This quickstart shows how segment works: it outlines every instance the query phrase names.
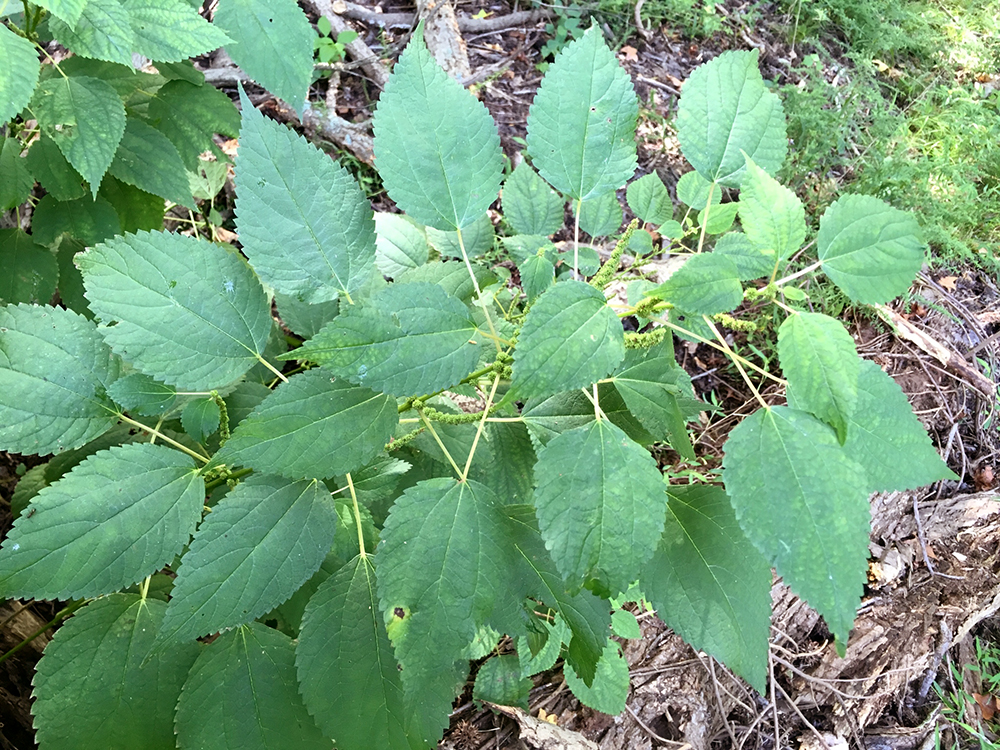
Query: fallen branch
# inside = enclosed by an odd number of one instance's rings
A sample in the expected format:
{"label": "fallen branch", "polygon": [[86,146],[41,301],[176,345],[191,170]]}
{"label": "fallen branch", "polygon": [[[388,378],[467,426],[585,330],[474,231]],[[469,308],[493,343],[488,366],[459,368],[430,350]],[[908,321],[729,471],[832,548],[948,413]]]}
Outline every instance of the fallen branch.
{"label": "fallen branch", "polygon": [[[515,12],[489,18],[476,18],[465,16],[458,16],[457,20],[460,31],[467,33],[488,33],[523,26],[531,26],[541,21],[549,21],[556,15],[549,9],[542,8]],[[363,6],[354,3],[337,1],[330,3],[335,13],[339,12],[343,17],[383,28],[412,28],[415,24],[415,15],[408,13],[377,13]]]}
{"label": "fallen branch", "polygon": [[937,360],[949,371],[988,398],[993,398],[996,394],[996,385],[970,365],[954,351],[931,337],[893,310],[883,305],[876,305],[875,308],[883,319],[892,325],[899,336],[915,345],[927,354]]}
{"label": "fallen branch", "polygon": [[[359,63],[364,71],[380,89],[384,88],[389,76],[389,68],[359,37],[345,45],[346,51],[351,58]],[[340,6],[336,0],[306,0],[305,4],[310,10],[327,18],[331,25],[331,29],[338,35],[343,31],[354,30],[335,9]]]}

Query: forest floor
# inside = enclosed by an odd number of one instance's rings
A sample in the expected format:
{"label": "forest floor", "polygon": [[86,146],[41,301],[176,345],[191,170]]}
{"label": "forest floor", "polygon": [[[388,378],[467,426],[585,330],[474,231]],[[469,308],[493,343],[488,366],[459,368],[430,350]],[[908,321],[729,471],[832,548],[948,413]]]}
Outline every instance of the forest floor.
{"label": "forest floor", "polygon": [[[887,750],[977,746],[972,731],[992,742],[998,700],[974,666],[983,659],[975,643],[1000,643],[1000,508],[995,491],[1000,451],[996,389],[1000,379],[1000,294],[993,260],[999,228],[983,226],[982,233],[962,236],[965,254],[937,246],[907,298],[896,305],[896,330],[850,307],[838,311],[852,332],[861,355],[880,364],[903,388],[942,456],[959,477],[919,491],[874,496],[869,585],[845,657],[839,658],[823,622],[777,580],[774,584],[770,674],[767,693],[760,695],[705,654],[693,651],[649,612],[636,611],[644,637],[622,643],[632,680],[626,711],[614,718],[584,707],[572,696],[558,668],[535,677],[528,713],[485,709],[466,696],[457,702],[442,748],[692,748],[808,748]],[[639,174],[657,172],[671,191],[686,167],[672,128],[680,87],[695,67],[728,49],[759,49],[762,75],[781,89],[790,107],[798,90],[799,107],[820,78],[828,87],[849,87],[859,72],[843,46],[827,45],[819,63],[809,40],[792,40],[796,18],[777,4],[728,1],[712,6],[717,28],[707,34],[645,20],[641,0],[613,25],[596,15],[634,83],[640,101]],[[574,15],[543,10],[527,16],[507,0],[479,2],[457,2],[460,35],[453,38],[457,58],[467,55],[466,79],[497,121],[504,151],[511,159],[522,150],[528,111],[554,38],[576,26]],[[377,97],[380,69],[407,43],[414,14],[412,4],[395,0],[357,5],[319,0],[302,4],[315,13],[332,9],[376,56],[360,65],[357,46],[312,91],[343,121],[332,127],[307,116],[302,129],[315,139],[333,141],[380,209],[390,208],[370,163],[366,125]],[[855,98],[838,102],[817,94],[810,102],[818,111],[810,121],[792,112],[794,179],[786,180],[815,216],[843,190],[854,190],[858,159],[820,157],[805,165],[794,153],[815,143],[819,134],[808,129],[841,122],[831,108],[860,106]],[[699,455],[720,457],[728,431],[753,407],[753,398],[736,372],[708,346],[680,343],[677,350],[700,395],[723,405],[726,418],[708,422],[697,439]],[[0,750],[31,748],[30,677],[48,637],[43,636],[0,665]],[[0,653],[7,651],[56,615],[54,604],[0,609]],[[10,527],[9,501],[25,459],[5,454],[0,455],[0,533]],[[222,55],[201,61],[211,80],[229,92],[240,73]],[[274,116],[295,123],[295,115],[257,89],[254,101]],[[773,389],[761,395],[778,404],[784,393]]]}

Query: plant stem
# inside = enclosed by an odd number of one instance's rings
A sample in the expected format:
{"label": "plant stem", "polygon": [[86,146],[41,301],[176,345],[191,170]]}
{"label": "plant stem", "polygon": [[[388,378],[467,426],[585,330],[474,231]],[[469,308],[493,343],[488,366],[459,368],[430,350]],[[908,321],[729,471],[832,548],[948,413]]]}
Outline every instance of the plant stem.
{"label": "plant stem", "polygon": [[216,488],[232,479],[239,479],[253,473],[253,469],[247,468],[243,468],[229,473],[228,475],[206,483],[205,488],[206,494],[210,493]]}
{"label": "plant stem", "polygon": [[39,636],[44,633],[56,624],[87,604],[89,600],[81,600],[70,604],[62,610],[50,621],[37,630],[7,652],[0,656],[0,664],[5,661]]}
{"label": "plant stem", "polygon": [[576,209],[574,213],[574,258],[573,277],[575,280],[579,280],[578,260],[579,238],[579,217],[582,204],[582,200],[577,199]]}
{"label": "plant stem", "polygon": [[441,440],[430,421],[425,416],[422,409],[418,409],[418,413],[426,428],[430,433],[458,476],[461,482],[463,480],[463,475],[457,464]]}
{"label": "plant stem", "polygon": [[598,384],[594,383],[592,387],[593,389],[593,402],[595,413],[595,420],[599,421],[601,417],[601,410],[599,405],[598,390]]}
{"label": "plant stem", "polygon": [[781,385],[787,385],[786,381],[772,374],[750,361],[734,352],[730,349],[725,348],[710,340],[706,339],[691,331],[662,318],[654,318],[652,319],[671,329],[683,334],[691,337],[717,350],[730,355],[734,360],[739,360],[742,364]]}
{"label": "plant stem", "polygon": [[500,340],[487,305],[483,297],[482,291],[479,285],[466,250],[461,230],[456,230],[460,249],[468,272],[473,283],[479,305],[483,311],[494,343],[498,352],[502,351]]}
{"label": "plant stem", "polygon": [[364,559],[368,558],[365,548],[361,522],[360,512],[357,498],[351,474],[347,472],[346,479],[352,500],[353,505],[353,509],[357,530],[359,549],[359,554]]}
{"label": "plant stem", "polygon": [[276,375],[282,382],[288,382],[287,376],[285,376],[273,366],[268,362],[260,354],[256,355],[259,362],[263,364],[266,368]]}
{"label": "plant stem", "polygon": [[703,319],[713,332],[718,339],[722,348],[732,360],[739,371],[742,377],[749,387],[757,400],[764,409],[769,409],[768,404],[764,401],[759,392],[743,368],[738,359],[742,359],[735,354],[715,327],[709,316],[703,315]]}
{"label": "plant stem", "polygon": [[703,247],[706,234],[707,222],[709,218],[712,204],[711,200],[716,183],[712,182],[709,187],[707,201],[701,223],[701,230],[698,245],[698,253],[702,252]]}
{"label": "plant stem", "polygon": [[461,478],[464,483],[467,480],[472,461],[489,414],[493,398],[494,398],[500,379],[499,375],[494,377],[493,384],[482,413],[482,419],[479,421],[477,429]]}
{"label": "plant stem", "polygon": [[148,591],[151,579],[151,576],[147,576],[140,585],[140,596],[144,601],[147,597]]}
{"label": "plant stem", "polygon": [[118,416],[122,421],[154,436],[192,457],[204,463],[208,463],[209,459],[190,449],[178,442],[161,433],[156,428],[151,428],[144,424],[119,413]]}
{"label": "plant stem", "polygon": [[822,267],[822,261],[817,261],[795,273],[773,282],[776,285],[782,285],[818,269]]}

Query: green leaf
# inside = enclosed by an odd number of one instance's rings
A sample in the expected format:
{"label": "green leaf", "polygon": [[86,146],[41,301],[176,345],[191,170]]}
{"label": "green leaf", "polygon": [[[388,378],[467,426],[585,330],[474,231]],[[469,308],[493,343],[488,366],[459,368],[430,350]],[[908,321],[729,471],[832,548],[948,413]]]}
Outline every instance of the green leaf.
{"label": "green leaf", "polygon": [[655,554],[643,570],[641,578],[643,589],[663,621],[695,649],[706,651],[749,682],[757,691],[763,693],[767,676],[771,605],[770,592],[772,577],[769,564],[747,539],[737,522],[729,498],[721,487],[710,485],[670,486],[667,518],[664,533]]}
{"label": "green leaf", "polygon": [[662,180],[655,171],[636,180],[629,184],[626,193],[626,200],[633,213],[643,222],[660,225],[671,219],[673,215],[673,206],[669,193]]}
{"label": "green leaf", "polygon": [[75,25],[80,17],[87,3],[87,0],[40,0],[36,4],[47,10],[55,16],[70,25]]}
{"label": "green leaf", "polygon": [[555,270],[553,262],[543,256],[533,255],[525,259],[518,267],[522,287],[527,297],[529,303],[531,303],[554,283]]}
{"label": "green leaf", "polygon": [[287,750],[328,750],[331,742],[323,737],[306,710],[298,693],[294,662],[295,657],[293,641],[287,636],[255,621],[223,634],[202,651],[190,671],[177,704],[175,726],[178,747],[184,750],[195,748],[202,750]]}
{"label": "green leaf", "polygon": [[118,363],[102,340],[94,324],[76,313],[58,308],[19,305],[0,307],[0,448],[7,451],[29,454],[58,453],[81,446],[110,429],[117,421],[116,409],[106,395],[106,388],[118,377]]}
{"label": "green leaf", "polygon": [[311,304],[304,302],[293,296],[275,293],[275,300],[281,320],[293,333],[305,339],[313,338],[322,328],[339,314],[340,305],[339,300],[333,300],[317,304]]}
{"label": "green leaf", "polygon": [[664,486],[655,462],[648,452],[628,438],[621,429],[602,419],[566,432],[552,439],[539,452],[535,471],[536,483],[535,502],[541,534],[556,566],[571,588],[578,588],[590,579],[595,579],[612,592],[624,591],[638,577],[640,566],[653,554],[662,532],[666,508]]}
{"label": "green leaf", "polygon": [[611,715],[617,715],[625,709],[630,683],[628,664],[620,652],[617,643],[608,641],[597,664],[597,672],[592,685],[588,687],[568,661],[564,666],[563,673],[567,684],[576,698],[587,707]]}
{"label": "green leaf", "polygon": [[538,175],[532,167],[522,160],[504,182],[502,193],[502,206],[505,219],[518,234],[547,236],[555,233],[563,226],[565,201],[544,181]]}
{"label": "green leaf", "polygon": [[846,195],[837,200],[821,217],[817,243],[818,252],[824,272],[853,302],[869,304],[885,303],[906,292],[921,267],[926,246],[918,223],[912,214],[895,208],[874,197],[861,195]]}
{"label": "green leaf", "polygon": [[517,566],[508,581],[516,601],[530,596],[558,610],[573,634],[566,653],[566,660],[587,681],[593,682],[597,664],[608,638],[611,619],[608,603],[585,590],[570,595],[546,550],[537,526],[534,507],[525,505],[505,507],[510,522],[508,526],[509,543],[515,556]]}
{"label": "green leaf", "polygon": [[579,214],[580,228],[592,237],[610,236],[619,230],[623,221],[623,212],[615,192],[611,191],[600,196],[579,203]]}
{"label": "green leaf", "polygon": [[307,18],[294,0],[222,0],[215,15],[215,23],[233,39],[225,48],[232,58],[245,72],[269,91],[285,100],[301,114],[313,72],[313,42],[315,35]]}
{"label": "green leaf", "polygon": [[780,168],[787,150],[785,118],[780,98],[766,88],[758,68],[758,50],[725,52],[695,69],[684,85],[678,106],[677,134],[684,156],[707,181],[734,188],[740,186],[746,166],[744,152],[767,173],[773,174]]}
{"label": "green leaf", "polygon": [[723,478],[738,520],[748,538],[775,567],[788,585],[822,615],[839,642],[846,643],[861,597],[866,576],[870,525],[870,515],[864,470],[852,460],[838,442],[833,430],[807,413],[784,407],[773,407],[755,412],[732,431],[725,447]]}
{"label": "green leaf", "polygon": [[131,67],[132,63],[131,51],[134,45],[134,38],[129,15],[118,0],[88,0],[79,19],[75,24],[67,24],[57,17],[50,20],[49,28],[54,38],[77,55],[114,62]]}
{"label": "green leaf", "polygon": [[469,258],[480,257],[490,252],[493,248],[496,234],[491,220],[488,214],[482,214],[461,231],[461,239],[458,231],[444,231],[431,227],[426,227],[427,242],[444,257],[463,258],[463,246],[466,254]]}
{"label": "green leaf", "polygon": [[4,181],[0,185],[0,210],[6,210],[18,206],[27,200],[35,181],[28,167],[26,159],[21,158],[20,144],[17,138],[11,137],[4,138],[0,137],[0,174],[4,174]]}
{"label": "green leaf", "polygon": [[219,428],[221,412],[217,403],[210,398],[199,398],[189,402],[184,408],[181,415],[181,420],[184,431],[194,440],[199,443],[203,442]]}
{"label": "green leaf", "polygon": [[375,262],[380,272],[386,276],[396,278],[406,271],[424,265],[428,260],[429,248],[426,233],[422,227],[404,215],[379,212],[375,214],[376,248]]}
{"label": "green leaf", "polygon": [[617,636],[626,639],[640,639],[642,636],[641,629],[636,617],[632,612],[622,609],[616,609],[612,614],[612,631]]}
{"label": "green leaf", "polygon": [[202,18],[191,4],[182,0],[123,0],[123,4],[129,15],[135,38],[133,51],[155,61],[178,62],[189,57],[195,57],[214,50],[230,42],[230,38],[217,26],[212,25]]}
{"label": "green leaf", "polygon": [[5,123],[18,114],[30,101],[38,79],[40,68],[37,51],[29,40],[17,35],[5,25],[0,24],[0,69],[7,71],[0,80],[0,122]]}
{"label": "green leaf", "polygon": [[0,268],[4,269],[0,277],[0,303],[36,303],[45,304],[50,301],[55,290],[58,277],[58,268],[55,257],[44,248],[36,244],[32,237],[18,229],[0,229]]}
{"label": "green leaf", "polygon": [[529,694],[533,685],[532,681],[521,674],[521,668],[517,654],[512,653],[494,656],[481,665],[477,674],[473,689],[473,699],[484,701],[506,706],[518,706],[527,711]]}
{"label": "green leaf", "polygon": [[202,86],[205,81],[205,77],[203,73],[196,69],[190,60],[184,60],[177,62],[173,62],[157,61],[156,67],[158,74],[169,81],[176,80],[181,80],[186,81],[197,86]]}
{"label": "green leaf", "polygon": [[508,255],[514,262],[520,264],[530,257],[538,255],[541,250],[541,255],[555,264],[557,255],[556,246],[549,237],[542,235],[514,235],[500,238],[501,244]]}
{"label": "green leaf", "polygon": [[460,655],[491,610],[507,575],[511,553],[506,533],[506,521],[494,492],[474,481],[459,482],[444,478],[426,480],[406,490],[393,506],[386,522],[376,559],[379,597],[402,673],[407,713],[421,724],[415,733],[429,743],[437,740],[448,723],[449,709],[468,670]]}
{"label": "green leaf", "polygon": [[96,244],[121,233],[120,222],[114,208],[107,200],[100,196],[95,200],[87,196],[71,201],[56,201],[52,195],[46,195],[37,203],[33,218],[33,237],[36,243],[51,247],[58,246],[61,235],[67,235],[88,245]]}
{"label": "green leaf", "polygon": [[561,647],[564,642],[570,642],[572,632],[558,612],[550,623],[549,619],[538,618],[537,622],[546,630],[545,642],[534,653],[529,646],[529,638],[521,637],[517,639],[517,650],[522,676],[530,677],[552,668],[556,663],[560,654]]}
{"label": "green leaf", "polygon": [[776,260],[774,253],[767,253],[755,247],[744,233],[734,231],[724,235],[717,240],[713,250],[714,254],[727,257],[735,264],[740,281],[748,281],[770,275],[775,268]]}
{"label": "green leaf", "polygon": [[849,421],[854,413],[858,397],[858,380],[861,364],[853,338],[838,320],[819,313],[803,312],[790,316],[783,322],[778,331],[778,356],[787,381],[787,398],[790,406],[812,414],[834,428],[841,443],[846,439]]}
{"label": "green leaf", "polygon": [[523,397],[548,395],[561,391],[587,386],[606,376],[624,357],[624,331],[616,315],[606,303],[602,292],[581,281],[570,280],[555,285],[540,296],[530,309],[521,332],[513,366],[512,389]]}
{"label": "green leaf", "polygon": [[755,248],[764,253],[786,261],[801,247],[805,239],[806,229],[804,207],[794,192],[782,185],[747,157],[740,195],[739,210],[740,220],[747,237]]}
{"label": "green leaf", "polygon": [[399,671],[382,619],[376,594],[375,570],[370,557],[357,556],[319,587],[306,608],[296,649],[296,661],[300,690],[307,708],[325,733],[343,750],[366,750],[370,748],[408,748]]}
{"label": "green leaf", "polygon": [[904,393],[897,383],[874,363],[863,360],[859,374],[857,407],[849,421],[844,451],[864,468],[867,492],[900,491],[922,487],[938,480],[958,478],[940,458],[923,427],[914,414]]}
{"label": "green leaf", "polygon": [[705,179],[696,170],[684,174],[679,178],[676,187],[678,200],[683,203],[698,211],[705,209],[710,200],[713,205],[721,204],[722,190],[718,185]]}
{"label": "green leaf", "polygon": [[735,264],[729,257],[712,253],[703,253],[692,256],[660,286],[648,292],[646,296],[656,296],[687,312],[706,315],[732,311],[743,301],[743,290]]}
{"label": "green leaf", "polygon": [[32,597],[42,599],[88,598],[116,591],[153,573],[172,560],[186,544],[200,516],[204,495],[204,482],[184,454],[164,446],[142,443],[109,448],[86,459],[60,480],[40,492],[33,502],[37,513],[19,518],[4,542],[0,563],[0,589],[5,597]]}
{"label": "green leaf", "polygon": [[294,479],[302,477],[327,477],[352,471],[364,465],[383,449],[399,420],[395,401],[365,388],[354,387],[320,370],[312,370],[295,376],[279,386],[248,418],[241,422],[225,445],[214,457],[211,465],[230,464],[248,466],[260,471],[274,473]]}
{"label": "green leaf", "polygon": [[514,422],[487,424],[487,432],[483,437],[488,439],[493,455],[492,461],[488,464],[478,451],[482,450],[482,443],[477,449],[477,455],[480,459],[473,464],[471,474],[473,478],[492,489],[505,504],[522,503],[530,503],[533,492],[534,477],[533,468],[536,458],[531,438],[524,424]]}
{"label": "green leaf", "polygon": [[83,197],[87,192],[83,185],[83,179],[69,163],[54,141],[44,133],[31,147],[26,158],[27,165],[35,179],[41,184],[55,201],[70,201]]}
{"label": "green leaf", "polygon": [[527,143],[535,167],[544,178],[560,192],[577,200],[587,200],[620,188],[634,173],[637,163],[635,137],[638,103],[631,81],[603,40],[600,30],[595,25],[578,39],[563,47],[547,71],[531,105],[527,122]]}
{"label": "green leaf", "polygon": [[153,416],[164,413],[172,407],[176,399],[176,390],[172,387],[159,382],[150,376],[138,373],[133,373],[115,381],[108,390],[108,394],[125,409],[146,416]]}
{"label": "green leaf", "polygon": [[70,238],[63,238],[59,245],[57,256],[57,261],[59,268],[59,280],[58,284],[60,299],[67,308],[84,316],[89,319],[93,319],[93,315],[89,308],[85,295],[82,277],[79,270],[74,263],[74,256],[84,250],[84,245],[77,240]]}
{"label": "green leaf", "polygon": [[210,149],[215,150],[213,133],[234,137],[240,132],[240,116],[229,97],[211,85],[194,84],[185,80],[172,80],[159,89],[149,103],[148,114],[151,123],[174,144],[187,170],[196,171],[199,167],[199,154]]}
{"label": "green leaf", "polygon": [[723,204],[714,205],[709,209],[707,208],[699,212],[698,219],[699,225],[704,225],[707,234],[719,234],[728,231],[732,224],[736,216],[739,204],[731,202]]}
{"label": "green leaf", "polygon": [[283,357],[315,362],[334,373],[355,383],[400,396],[409,394],[432,393],[455,384],[475,369],[486,341],[470,318],[470,312],[466,306],[437,286],[425,282],[391,285],[373,297],[370,306],[346,308],[305,345]]}
{"label": "green leaf", "polygon": [[387,192],[400,208],[420,223],[446,231],[463,230],[481,217],[497,197],[502,175],[503,159],[496,125],[483,104],[473,97],[443,71],[427,50],[420,26],[401,56],[381,96],[373,119],[375,157]]}
{"label": "green leaf", "polygon": [[320,566],[332,545],[337,521],[333,502],[324,485],[316,480],[292,482],[278,477],[255,474],[230,491],[201,524],[182,560],[162,629],[161,640],[187,640],[244,624],[269,611],[290,597]]}
{"label": "green leaf", "polygon": [[375,254],[375,226],[371,206],[350,174],[331,158],[286,127],[262,116],[242,94],[243,122],[236,165],[237,227],[245,253],[263,281],[282,293],[296,296],[312,305],[356,292],[371,276]]}
{"label": "green leaf", "polygon": [[[476,424],[438,424],[435,428],[438,436],[450,455],[462,464],[470,452],[478,430]],[[414,439],[411,444],[416,449],[450,469],[451,463],[433,437],[425,431]],[[476,457],[480,466],[491,466],[494,459],[488,438],[477,443]],[[452,405],[452,409],[445,409],[449,413],[459,414],[460,410]],[[442,406],[442,404],[432,402],[432,405]]]}
{"label": "green leaf", "polygon": [[141,231],[154,231],[162,229],[165,211],[165,203],[163,198],[122,182],[107,174],[102,182],[99,197],[111,204],[118,215],[124,233],[135,233]]}
{"label": "green leaf", "polygon": [[173,728],[174,708],[189,670],[199,653],[199,643],[179,644],[167,651],[152,652],[152,644],[166,608],[165,602],[132,594],[116,594],[91,602],[58,629],[36,669],[32,706],[38,743],[52,750],[173,750],[175,743]]}
{"label": "green leaf", "polygon": [[109,169],[110,173],[119,180],[178,204],[195,208],[185,167],[176,148],[165,135],[141,120],[129,116],[122,138]]}
{"label": "green leaf", "polygon": [[[595,419],[593,403],[579,389],[556,394],[544,399],[532,398],[527,401],[522,411],[522,418],[536,447],[547,444],[553,437],[566,431],[591,422]],[[618,390],[613,384],[605,382],[598,385],[599,402],[603,413],[632,439],[641,444],[652,444],[657,438],[646,431],[638,420],[630,411]]]}
{"label": "green leaf", "polygon": [[55,142],[68,161],[89,182],[92,195],[96,196],[102,178],[110,166],[125,130],[126,120],[124,105],[113,87],[106,82],[96,78],[76,75],[72,76],[54,76],[40,83],[36,89],[30,105],[38,120],[41,131]]}
{"label": "green leaf", "polygon": [[247,372],[263,354],[272,325],[269,306],[260,283],[240,256],[213,243],[175,234],[143,232],[114,238],[77,256],[77,263],[82,272],[92,311],[107,324],[116,323],[101,330],[111,349],[122,354],[139,369],[183,390],[203,391],[229,383]]}
{"label": "green leaf", "polygon": [[666,357],[656,357],[636,364],[615,375],[614,383],[629,409],[655,438],[669,440],[671,446],[685,459],[695,460],[695,453],[687,432],[685,411],[681,408],[695,398],[690,378],[674,359]]}
{"label": "green leaf", "polygon": [[144,110],[157,89],[166,83],[165,77],[155,74],[138,72],[131,67],[110,62],[76,56],[71,56],[60,63],[61,70],[70,77],[85,76],[104,81],[111,86],[129,109]]}
{"label": "green leaf", "polygon": [[[405,272],[395,281],[398,283],[411,283],[424,282],[436,284],[446,291],[449,295],[467,303],[475,296],[475,289],[470,275],[464,263],[458,262],[436,262],[427,264]],[[496,277],[491,271],[473,262],[472,269],[481,288],[496,282]]]}

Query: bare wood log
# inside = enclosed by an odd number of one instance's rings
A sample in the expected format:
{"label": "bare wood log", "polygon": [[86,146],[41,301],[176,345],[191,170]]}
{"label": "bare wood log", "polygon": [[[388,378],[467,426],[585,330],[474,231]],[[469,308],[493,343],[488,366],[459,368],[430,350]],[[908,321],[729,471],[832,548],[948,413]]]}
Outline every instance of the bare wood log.
{"label": "bare wood log", "polygon": [[338,116],[330,110],[324,112],[311,103],[307,103],[302,120],[304,126],[324,139],[343,147],[349,151],[360,160],[369,165],[374,166],[373,138],[368,126],[350,122]]}
{"label": "bare wood log", "polygon": [[[458,29],[464,33],[489,33],[524,26],[532,26],[538,22],[551,20],[555,14],[547,8],[513,12],[508,14],[486,18],[475,18],[463,15],[457,16]],[[378,13],[355,3],[334,1],[332,5],[334,10],[347,18],[383,28],[412,28],[415,23],[415,15],[407,13]]]}
{"label": "bare wood log", "polygon": [[430,52],[448,75],[460,81],[470,77],[472,73],[466,45],[458,25],[454,8],[449,0],[417,0],[418,17],[425,22],[424,39]]}

